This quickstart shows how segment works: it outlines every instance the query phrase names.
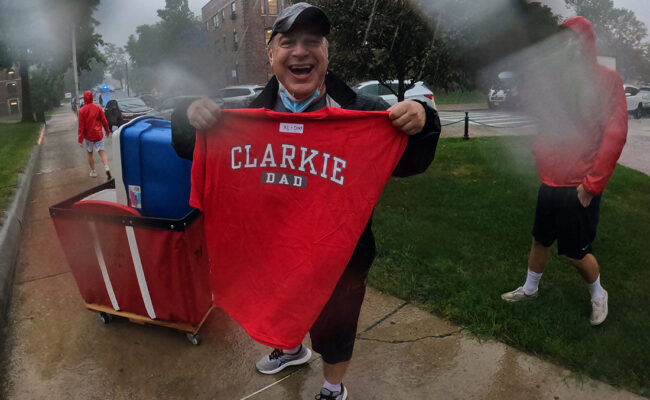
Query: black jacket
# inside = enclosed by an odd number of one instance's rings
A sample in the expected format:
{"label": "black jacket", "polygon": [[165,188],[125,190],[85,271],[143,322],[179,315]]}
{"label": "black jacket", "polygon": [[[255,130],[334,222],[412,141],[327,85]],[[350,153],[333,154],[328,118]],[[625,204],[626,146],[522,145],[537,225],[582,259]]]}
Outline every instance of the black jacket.
{"label": "black jacket", "polygon": [[[393,176],[404,177],[424,172],[433,160],[441,129],[440,121],[436,110],[419,101],[424,107],[426,114],[426,120],[425,125],[421,133],[409,137],[407,146],[397,166],[393,172]],[[329,71],[325,79],[327,94],[344,109],[367,111],[376,111],[385,110],[389,107],[387,103],[379,97],[365,95],[357,93]],[[192,159],[196,131],[189,123],[187,116],[187,109],[194,99],[188,99],[177,106],[172,114],[172,143],[178,155],[183,158]],[[351,265],[363,268],[369,268],[375,256],[375,243],[371,228],[372,220],[371,216],[358,242],[350,262]],[[279,85],[277,80],[274,76],[255,100],[250,104],[249,108],[265,108],[272,109],[276,102]]]}

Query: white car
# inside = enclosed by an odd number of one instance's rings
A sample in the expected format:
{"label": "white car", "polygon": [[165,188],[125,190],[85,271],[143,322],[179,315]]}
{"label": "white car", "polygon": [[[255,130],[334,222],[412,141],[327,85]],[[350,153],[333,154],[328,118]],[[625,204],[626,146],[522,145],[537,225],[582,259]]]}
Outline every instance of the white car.
{"label": "white car", "polygon": [[222,103],[222,108],[245,108],[261,93],[264,87],[259,85],[236,85],[232,86],[228,86],[218,90],[214,100]]}
{"label": "white car", "polygon": [[645,114],[650,113],[650,86],[643,86],[639,88],[632,85],[624,85],[625,94],[626,94],[627,109],[628,113],[633,115],[637,119],[641,118]]}
{"label": "white car", "polygon": [[[378,96],[385,100],[390,105],[397,103],[397,96],[389,89],[376,80],[371,81],[366,81],[353,86],[353,89],[360,93]],[[404,100],[419,100],[430,104],[435,109],[436,107],[434,97],[434,93],[429,89],[425,85],[422,81],[417,81],[413,87],[405,92]],[[390,82],[390,84],[392,89],[397,92],[398,83],[397,79]],[[409,85],[410,81],[405,81],[405,84]]]}

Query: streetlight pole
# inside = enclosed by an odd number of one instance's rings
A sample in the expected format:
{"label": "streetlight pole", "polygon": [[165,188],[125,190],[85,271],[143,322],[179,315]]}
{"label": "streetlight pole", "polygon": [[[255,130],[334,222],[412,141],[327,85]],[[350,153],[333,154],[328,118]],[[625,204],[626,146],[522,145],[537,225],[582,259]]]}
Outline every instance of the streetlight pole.
{"label": "streetlight pole", "polygon": [[74,81],[75,97],[77,101],[77,104],[79,104],[79,91],[77,67],[76,44],[76,27],[73,23],[72,28],[72,55],[73,71]]}
{"label": "streetlight pole", "polygon": [[125,62],[125,63],[126,79],[127,93],[127,97],[130,97],[130,87],[128,77],[128,62]]}

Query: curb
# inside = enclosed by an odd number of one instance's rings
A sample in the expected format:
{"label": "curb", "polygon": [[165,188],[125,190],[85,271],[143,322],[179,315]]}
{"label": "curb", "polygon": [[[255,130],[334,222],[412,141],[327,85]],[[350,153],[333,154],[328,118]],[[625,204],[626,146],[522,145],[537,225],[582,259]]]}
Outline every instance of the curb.
{"label": "curb", "polygon": [[[23,172],[19,174],[18,181],[18,189],[14,195],[13,200],[7,212],[5,222],[0,231],[0,327],[8,326],[6,319],[12,292],[15,268],[15,264],[18,253],[18,246],[22,229],[22,223],[27,199],[30,189],[36,162],[40,153],[41,145],[36,144],[32,150],[29,160]],[[47,129],[43,125],[40,129]]]}

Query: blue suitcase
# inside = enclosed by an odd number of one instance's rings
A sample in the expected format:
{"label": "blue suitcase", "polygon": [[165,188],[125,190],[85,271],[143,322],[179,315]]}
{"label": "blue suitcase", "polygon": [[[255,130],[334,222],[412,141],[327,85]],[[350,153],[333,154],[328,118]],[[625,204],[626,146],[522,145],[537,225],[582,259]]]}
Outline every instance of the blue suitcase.
{"label": "blue suitcase", "polygon": [[136,119],[121,127],[116,133],[114,139],[114,163],[121,167],[121,171],[115,170],[118,201],[139,210],[143,216],[157,218],[178,219],[182,218],[191,211],[189,200],[191,184],[191,161],[178,157],[171,143],[171,121],[145,116]]}

